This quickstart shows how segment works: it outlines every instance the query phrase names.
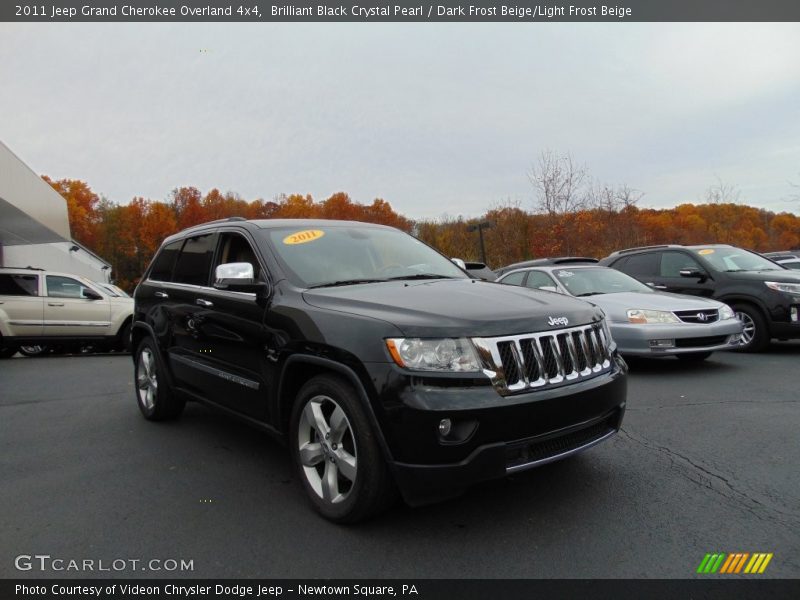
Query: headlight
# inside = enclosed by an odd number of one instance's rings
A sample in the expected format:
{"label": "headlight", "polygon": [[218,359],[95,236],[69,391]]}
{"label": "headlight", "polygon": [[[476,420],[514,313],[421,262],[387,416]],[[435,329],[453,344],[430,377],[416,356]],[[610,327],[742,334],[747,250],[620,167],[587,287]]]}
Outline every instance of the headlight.
{"label": "headlight", "polygon": [[797,294],[800,294],[800,284],[796,283],[791,283],[773,282],[765,281],[765,285],[771,289],[781,292]]}
{"label": "headlight", "polygon": [[462,338],[427,339],[417,338],[391,338],[386,340],[387,347],[394,361],[401,367],[418,370],[454,372],[480,372],[481,368],[475,351],[469,340]]}
{"label": "headlight", "polygon": [[730,319],[735,317],[735,314],[732,308],[724,304],[719,310],[719,319],[722,320]]}
{"label": "headlight", "polygon": [[628,319],[630,323],[643,324],[661,324],[680,323],[680,320],[672,313],[667,311],[632,309],[627,311]]}

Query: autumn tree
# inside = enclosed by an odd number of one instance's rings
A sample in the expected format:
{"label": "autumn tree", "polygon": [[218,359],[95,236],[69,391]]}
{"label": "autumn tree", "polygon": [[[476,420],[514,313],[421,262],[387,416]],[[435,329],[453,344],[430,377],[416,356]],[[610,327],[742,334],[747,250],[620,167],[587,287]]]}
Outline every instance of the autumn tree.
{"label": "autumn tree", "polygon": [[97,228],[99,223],[96,209],[100,199],[85,182],[78,180],[63,179],[55,181],[46,176],[42,176],[45,181],[66,200],[70,229],[73,239],[90,248],[96,245]]}

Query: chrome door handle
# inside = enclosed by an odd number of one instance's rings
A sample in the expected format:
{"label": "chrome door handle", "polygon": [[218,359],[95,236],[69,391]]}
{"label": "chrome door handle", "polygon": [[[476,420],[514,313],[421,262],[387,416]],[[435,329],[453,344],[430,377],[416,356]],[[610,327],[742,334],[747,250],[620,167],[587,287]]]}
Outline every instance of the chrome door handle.
{"label": "chrome door handle", "polygon": [[213,307],[213,302],[203,299],[197,299],[195,304],[205,307]]}
{"label": "chrome door handle", "polygon": [[154,293],[155,297],[167,299],[165,298],[169,298],[169,295],[165,292],[161,291],[157,291]]}
{"label": "chrome door handle", "polygon": [[48,302],[48,306],[55,307],[64,306],[64,303]]}

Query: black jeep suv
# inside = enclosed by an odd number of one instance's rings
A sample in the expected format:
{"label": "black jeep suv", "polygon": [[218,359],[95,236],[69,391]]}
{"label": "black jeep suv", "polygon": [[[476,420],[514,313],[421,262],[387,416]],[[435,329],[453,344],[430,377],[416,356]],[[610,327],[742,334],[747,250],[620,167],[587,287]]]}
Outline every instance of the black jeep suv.
{"label": "black jeep suv", "polygon": [[729,304],[745,325],[739,349],[743,351],[760,351],[765,349],[773,338],[783,339],[800,338],[800,275],[753,252],[727,245],[696,246],[665,245],[636,248],[615,252],[600,261],[601,265],[609,266],[626,273],[658,290],[709,297]]}
{"label": "black jeep suv", "polygon": [[288,444],[299,476],[316,509],[329,519],[350,523],[377,512],[398,489],[411,505],[453,496],[468,485],[566,457],[610,437],[619,429],[626,404],[626,366],[617,353],[600,310],[585,302],[553,294],[475,280],[438,252],[407,234],[385,226],[343,221],[249,220],[234,218],[196,226],[166,239],[136,289],[133,333],[136,397],[143,415],[153,421],[180,416],[187,398],[215,406],[279,437]]}

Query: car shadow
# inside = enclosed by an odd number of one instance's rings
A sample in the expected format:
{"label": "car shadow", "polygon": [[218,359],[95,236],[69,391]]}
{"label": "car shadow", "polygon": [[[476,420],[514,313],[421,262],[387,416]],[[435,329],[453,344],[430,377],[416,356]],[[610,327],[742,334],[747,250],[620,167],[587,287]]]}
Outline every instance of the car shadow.
{"label": "car shadow", "polygon": [[625,357],[625,359],[630,369],[630,374],[634,375],[641,374],[653,374],[662,375],[666,373],[697,373],[701,372],[716,373],[733,370],[739,367],[718,361],[718,355],[714,354],[704,361],[696,362],[687,362],[673,357],[655,358]]}
{"label": "car shadow", "polygon": [[[424,531],[429,541],[465,529],[483,528],[506,521],[508,527],[518,527],[518,514],[535,515],[536,522],[557,518],[565,505],[578,511],[585,502],[587,511],[594,493],[576,493],[576,484],[588,492],[597,492],[608,487],[608,471],[613,467],[590,450],[595,456],[579,455],[510,476],[469,486],[461,495],[437,503],[415,507],[407,506],[399,496],[387,511],[354,526],[344,526],[326,521],[313,510],[302,484],[294,470],[289,452],[285,445],[259,430],[216,410],[191,402],[178,422],[165,423],[173,432],[182,431],[186,440],[202,440],[207,449],[222,450],[241,479],[243,486],[247,485],[254,498],[269,498],[277,504],[270,509],[275,512],[288,511],[287,517],[320,527],[338,529],[340,534],[358,539],[375,534],[392,539],[405,538],[412,530],[417,535]],[[226,471],[223,481],[205,481],[209,489],[230,486],[230,471]],[[213,473],[206,472],[205,477],[214,477]],[[275,493],[276,487],[280,489],[280,498]],[[487,513],[487,505],[492,507],[491,514]]]}

